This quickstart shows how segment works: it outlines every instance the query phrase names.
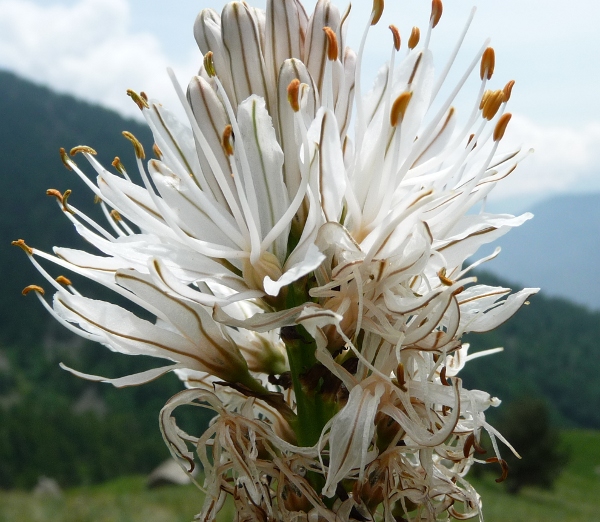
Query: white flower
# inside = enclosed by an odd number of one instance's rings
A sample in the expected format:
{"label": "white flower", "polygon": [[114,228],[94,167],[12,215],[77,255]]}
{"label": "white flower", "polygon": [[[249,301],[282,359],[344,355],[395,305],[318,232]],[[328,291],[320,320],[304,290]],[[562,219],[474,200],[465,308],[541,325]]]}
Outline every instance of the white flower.
{"label": "white flower", "polygon": [[[49,190],[79,232],[100,254],[57,247],[52,255],[17,242],[56,290],[52,307],[44,300],[41,288],[32,286],[45,307],[69,329],[122,353],[153,355],[173,361],[169,366],[115,379],[72,373],[122,386],[142,383],[174,369],[189,389],[169,400],[161,415],[161,429],[173,454],[194,464],[187,442],[195,445],[206,474],[207,499],[200,519],[213,521],[227,493],[233,495],[240,520],[392,520],[393,513],[411,520],[439,520],[480,514],[480,499],[464,477],[474,460],[482,428],[491,434],[497,460],[504,467],[495,438],[504,438],[485,421],[484,410],[500,402],[482,391],[464,389],[457,375],[468,357],[462,334],[490,330],[509,318],[538,289],[526,289],[511,295],[509,289],[477,285],[468,272],[500,252],[464,267],[477,250],[531,217],[471,212],[527,153],[497,151],[511,116],[505,111],[514,81],[497,90],[487,90],[495,65],[494,51],[485,43],[459,81],[440,99],[459,44],[440,75],[433,67],[432,30],[442,17],[442,1],[434,0],[431,19],[422,44],[417,28],[411,33],[405,58],[399,59],[400,35],[392,25],[391,59],[380,71],[370,92],[363,94],[360,73],[368,27],[380,20],[384,1],[376,0],[358,55],[344,45],[348,11],[342,15],[328,0],[320,0],[310,17],[297,0],[268,0],[265,13],[239,1],[226,5],[221,15],[207,8],[198,15],[193,31],[205,59],[198,75],[190,81],[186,97],[174,81],[189,120],[183,125],[158,102],[130,91],[154,134],[156,158],[144,163],[145,152],[134,136],[124,133],[134,146],[140,183],[116,160],[116,175],[98,164],[90,147],[77,147],[98,175],[95,185],[63,150],[63,162],[80,176],[100,200],[109,225],[108,230],[72,206],[66,193]],[[55,281],[35,259],[41,258],[106,286],[156,317],[154,324],[118,306],[81,296],[64,276]],[[171,414],[178,405],[200,401],[217,415],[205,435],[191,436],[178,429]],[[473,70],[478,69],[481,85],[464,121],[452,104]],[[462,502],[462,515],[453,507]]]}

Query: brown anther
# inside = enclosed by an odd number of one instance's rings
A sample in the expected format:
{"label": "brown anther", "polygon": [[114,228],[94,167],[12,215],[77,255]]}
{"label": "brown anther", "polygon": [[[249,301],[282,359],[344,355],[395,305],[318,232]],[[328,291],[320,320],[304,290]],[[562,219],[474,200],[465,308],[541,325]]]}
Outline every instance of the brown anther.
{"label": "brown anther", "polygon": [[401,46],[401,38],[400,33],[398,29],[395,25],[390,25],[389,28],[391,31],[393,35],[394,47],[396,51],[399,51]]}
{"label": "brown anther", "polygon": [[[466,147],[468,147],[475,137],[475,134],[473,133],[469,136]],[[474,149],[477,145],[477,143],[474,143],[473,147]]]}
{"label": "brown anther", "polygon": [[222,136],[222,145],[226,154],[231,157],[234,153],[233,144],[233,130],[231,125],[227,125],[224,130]]}
{"label": "brown anther", "polygon": [[440,379],[441,383],[445,386],[451,386],[451,385],[447,379],[446,376],[446,371],[447,371],[445,366],[443,366],[440,372]]}
{"label": "brown anther", "polygon": [[22,295],[26,296],[26,295],[32,291],[34,291],[40,293],[41,295],[45,295],[45,292],[43,288],[37,285],[29,285],[22,290]]}
{"label": "brown anther", "polygon": [[443,5],[441,0],[432,0],[432,8],[430,20],[433,29],[440,21],[443,11]]}
{"label": "brown anther", "polygon": [[397,97],[392,106],[390,114],[390,123],[392,127],[396,127],[400,123],[401,123],[405,115],[410,101],[412,97],[412,91],[405,91]]}
{"label": "brown anther", "polygon": [[141,98],[144,99],[147,103],[148,101],[148,95],[143,91],[141,91],[140,94]]}
{"label": "brown anther", "polygon": [[465,289],[465,288],[466,287],[462,286],[458,288],[451,294],[454,296],[456,296],[462,293]]}
{"label": "brown anther", "polygon": [[486,91],[485,95],[482,98],[482,117],[490,121],[494,118],[503,102],[504,102],[504,95],[503,90],[497,90],[495,91]]}
{"label": "brown anther", "polygon": [[114,209],[110,211],[110,216],[116,221],[122,221],[122,218],[120,214],[117,210]]}
{"label": "brown anther", "polygon": [[495,65],[495,50],[491,47],[487,47],[484,52],[481,59],[480,70],[480,77],[482,81],[485,78],[489,80],[492,76],[494,71]]}
{"label": "brown anther", "polygon": [[93,155],[97,154],[95,150],[89,146],[85,146],[81,145],[82,146],[77,146],[72,148],[70,151],[70,156],[74,156],[78,153],[85,153]]}
{"label": "brown anther", "polygon": [[72,283],[69,279],[64,276],[61,275],[56,278],[56,282],[65,286],[71,286],[72,284]]}
{"label": "brown anther", "polygon": [[475,438],[474,434],[472,431],[468,436],[463,446],[463,454],[465,458],[469,457],[472,448],[474,444]]}
{"label": "brown anther", "polygon": [[508,124],[512,116],[512,113],[506,113],[501,116],[496,124],[493,135],[493,140],[496,142],[502,139],[505,133]]}
{"label": "brown anther", "polygon": [[132,143],[134,147],[135,154],[138,159],[145,159],[145,153],[142,145],[133,134],[127,131],[122,131],[122,135]]}
{"label": "brown anther", "polygon": [[330,61],[336,61],[338,58],[338,44],[337,37],[334,31],[329,27],[324,27],[323,30],[327,37],[328,42],[327,43],[327,56]]}
{"label": "brown anther", "polygon": [[136,104],[140,110],[148,109],[149,107],[147,100],[136,92],[131,89],[127,89],[127,95],[132,98],[132,99]]}
{"label": "brown anther", "polygon": [[288,86],[287,89],[288,100],[294,112],[298,112],[300,109],[299,97],[300,79],[293,79]]}
{"label": "brown anther", "polygon": [[23,239],[18,239],[20,240],[13,241],[10,243],[14,246],[18,246],[23,250],[29,255],[33,255],[33,249],[28,246]]}
{"label": "brown anther", "polygon": [[418,44],[420,40],[420,29],[417,27],[413,27],[408,42],[408,46],[411,50],[415,48]]}
{"label": "brown anther", "polygon": [[162,151],[156,143],[154,143],[153,146],[153,152],[157,159],[162,159],[163,155]]}
{"label": "brown anther", "polygon": [[57,198],[62,205],[63,201],[63,196],[61,192],[56,189],[47,189],[46,194],[46,195],[51,196],[53,196]]}
{"label": "brown anther", "polygon": [[492,91],[490,90],[485,90],[482,96],[479,107],[480,110],[483,110],[484,107],[487,102],[488,99],[491,94]]}
{"label": "brown anther", "polygon": [[507,462],[503,459],[498,459],[497,457],[487,458],[486,461],[488,463],[494,463],[498,462],[501,466],[502,470],[502,476],[494,480],[498,483],[505,481],[508,475],[509,469]]}
{"label": "brown anther", "polygon": [[447,277],[446,276],[446,268],[442,267],[437,274],[440,281],[443,285],[448,286],[452,286],[455,282]]}
{"label": "brown anther", "polygon": [[119,157],[115,157],[112,163],[112,165],[119,173],[123,174],[125,173],[125,169]]}
{"label": "brown anther", "polygon": [[70,165],[70,160],[67,153],[65,149],[61,147],[59,150],[61,157],[61,159],[63,163],[68,170],[72,170],[72,168]]}
{"label": "brown anther", "polygon": [[213,77],[216,76],[216,72],[214,66],[213,56],[213,52],[209,51],[204,57],[204,67],[209,77]]}
{"label": "brown anther", "polygon": [[371,24],[372,26],[376,25],[379,21],[383,12],[384,8],[384,0],[373,0],[372,19]]}
{"label": "brown anther", "polygon": [[503,90],[504,100],[504,102],[508,102],[510,99],[515,82],[514,80],[510,80],[505,86]]}

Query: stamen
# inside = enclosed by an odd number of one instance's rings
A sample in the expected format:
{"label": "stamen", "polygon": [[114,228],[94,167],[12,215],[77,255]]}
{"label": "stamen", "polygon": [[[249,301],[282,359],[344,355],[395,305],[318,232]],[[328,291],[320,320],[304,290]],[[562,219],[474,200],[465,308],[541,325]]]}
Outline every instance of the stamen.
{"label": "stamen", "polygon": [[26,295],[32,291],[34,291],[42,295],[42,296],[46,294],[43,288],[37,285],[29,285],[22,290],[22,295],[26,296]]}
{"label": "stamen", "polygon": [[56,282],[57,282],[60,284],[67,286],[71,286],[72,284],[72,283],[69,279],[62,275],[61,275],[56,278]]}
{"label": "stamen", "polygon": [[141,159],[145,159],[145,153],[142,145],[133,134],[127,131],[123,131],[122,134],[125,138],[132,142],[135,152],[137,158]]}
{"label": "stamen", "polygon": [[414,49],[418,44],[420,40],[420,29],[417,27],[413,27],[411,33],[410,38],[409,36],[408,46],[410,50]]}
{"label": "stamen", "polygon": [[392,127],[396,127],[403,119],[407,109],[409,103],[412,97],[412,91],[407,91],[399,95],[394,102],[390,114],[390,123]]}
{"label": "stamen", "polygon": [[88,146],[86,146],[80,145],[82,146],[77,146],[72,148],[70,151],[70,156],[74,156],[78,153],[85,153],[93,155],[97,155],[96,151],[92,148]]}
{"label": "stamen", "polygon": [[288,86],[287,90],[288,100],[294,112],[298,112],[300,109],[299,97],[300,79],[293,79]]}
{"label": "stamen", "polygon": [[125,169],[119,157],[117,155],[117,158],[116,156],[111,164],[118,172],[124,175]]}
{"label": "stamen", "polygon": [[503,137],[506,130],[508,124],[512,116],[512,113],[506,113],[500,117],[498,121],[494,130],[493,136],[493,140],[496,142],[500,141]]}
{"label": "stamen", "polygon": [[141,98],[145,101],[148,102],[148,95],[143,91],[141,91],[140,94]]}
{"label": "stamen", "polygon": [[485,92],[481,102],[480,107],[482,110],[482,114],[483,118],[490,121],[494,118],[503,102],[504,102],[504,94],[503,90],[491,91],[489,90]]}
{"label": "stamen", "polygon": [[65,149],[61,147],[59,150],[61,157],[61,159],[63,163],[68,170],[73,170],[71,166],[70,165],[70,159],[69,159]]}
{"label": "stamen", "polygon": [[213,57],[213,53],[214,52],[210,51],[204,56],[204,67],[209,77],[213,77],[216,76],[216,72],[214,66]]}
{"label": "stamen", "polygon": [[379,21],[382,15],[384,8],[384,0],[374,0],[373,3],[372,13],[371,26],[376,25]]}
{"label": "stamen", "polygon": [[153,151],[157,159],[161,160],[163,156],[163,154],[161,150],[157,144],[155,142],[153,145]]}
{"label": "stamen", "polygon": [[336,61],[338,58],[338,54],[339,50],[338,46],[337,37],[334,31],[329,27],[324,27],[323,30],[327,37],[327,56],[330,61]]}
{"label": "stamen", "polygon": [[488,81],[492,76],[494,71],[495,65],[495,52],[492,47],[488,47],[484,52],[481,59],[480,72],[480,77],[482,81],[485,77]]}
{"label": "stamen", "polygon": [[140,110],[148,109],[149,107],[147,100],[147,97],[146,99],[131,89],[127,89],[127,95],[132,98],[132,99],[136,104]]}
{"label": "stamen", "polygon": [[398,29],[395,25],[391,24],[389,27],[393,35],[394,45],[396,51],[399,51],[401,46],[401,38],[400,33]]}
{"label": "stamen", "polygon": [[227,125],[224,130],[222,136],[222,145],[225,152],[228,156],[234,156],[233,141],[233,131],[231,125]]}
{"label": "stamen", "polygon": [[441,0],[432,0],[432,8],[430,20],[432,29],[436,27],[440,20],[443,12],[443,5]]}
{"label": "stamen", "polygon": [[116,221],[122,221],[122,218],[120,214],[117,210],[114,209],[110,211],[110,216]]}
{"label": "stamen", "polygon": [[446,268],[442,267],[438,273],[437,274],[442,284],[446,286],[451,286],[456,282],[446,277]]}
{"label": "stamen", "polygon": [[17,246],[24,250],[28,255],[33,255],[33,249],[28,246],[23,239],[18,239],[20,240],[13,241],[10,243],[14,246]]}
{"label": "stamen", "polygon": [[515,82],[514,80],[510,80],[505,86],[503,90],[504,100],[505,103],[509,101],[510,99]]}

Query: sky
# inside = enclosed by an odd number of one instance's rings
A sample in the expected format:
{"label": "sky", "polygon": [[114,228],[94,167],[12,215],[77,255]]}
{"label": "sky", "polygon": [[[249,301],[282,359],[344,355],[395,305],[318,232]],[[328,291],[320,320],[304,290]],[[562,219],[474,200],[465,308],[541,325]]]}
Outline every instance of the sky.
{"label": "sky", "polygon": [[[443,18],[434,32],[431,46],[437,68],[441,70],[473,6],[478,9],[449,82],[459,77],[487,37],[496,51],[497,67],[489,88],[500,88],[510,79],[517,81],[508,107],[513,116],[504,144],[506,148],[517,146],[535,150],[503,184],[499,184],[490,198],[495,210],[520,211],[537,201],[559,193],[600,192],[600,97],[597,93],[600,82],[600,69],[594,63],[600,51],[600,2],[593,0],[545,0],[446,0]],[[192,35],[193,20],[202,8],[211,7],[220,12],[224,1],[210,0],[0,0],[0,67],[57,90],[115,110],[129,117],[139,117],[139,110],[125,94],[126,89],[142,90],[182,115],[165,69],[169,66],[173,68],[181,84],[185,85],[198,69],[201,57]],[[412,26],[427,27],[431,0],[387,0],[382,22],[370,32],[362,78],[365,86],[370,84],[380,65],[389,59],[392,42],[387,26],[392,23],[398,26],[405,42]],[[371,1],[356,0],[352,7],[349,44],[356,49],[371,9]],[[455,107],[459,114],[470,111],[469,95],[474,96],[479,82],[476,73]],[[304,2],[308,10],[314,6],[316,0]],[[347,3],[335,0],[342,11]],[[250,2],[264,7],[265,0]]]}

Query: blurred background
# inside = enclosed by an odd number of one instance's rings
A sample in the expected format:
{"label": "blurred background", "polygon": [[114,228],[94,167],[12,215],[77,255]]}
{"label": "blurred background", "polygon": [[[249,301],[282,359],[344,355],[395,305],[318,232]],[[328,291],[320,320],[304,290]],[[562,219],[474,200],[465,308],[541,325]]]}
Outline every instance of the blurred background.
{"label": "blurred background", "polygon": [[[19,295],[25,285],[40,284],[42,279],[10,241],[22,237],[30,245],[48,251],[54,246],[84,246],[51,198],[44,196],[46,188],[73,189],[70,202],[93,215],[99,215],[89,190],[60,163],[59,147],[92,146],[105,166],[116,156],[133,168],[133,153],[120,131],[129,129],[149,148],[153,141],[125,89],[143,90],[182,115],[165,70],[170,65],[184,86],[197,69],[201,59],[192,35],[193,20],[202,7],[222,8],[223,2],[212,0],[0,0],[0,259],[2,294],[0,305],[0,520],[143,520],[190,520],[201,504],[194,489],[149,496],[144,488],[146,475],[169,456],[158,430],[157,415],[164,402],[181,387],[172,375],[144,387],[122,390],[80,380],[57,368],[61,361],[84,372],[117,377],[154,366],[153,361],[119,356],[74,337],[48,317],[35,298]],[[504,345],[503,353],[469,362],[463,374],[467,387],[483,389],[503,399],[495,421],[526,459],[512,464],[514,477],[506,488],[494,484],[495,475],[477,474],[489,520],[501,520],[510,505],[511,520],[596,520],[600,505],[593,492],[600,490],[600,132],[599,70],[592,61],[600,49],[600,5],[590,0],[555,1],[508,0],[480,5],[449,81],[448,91],[488,36],[496,50],[497,68],[489,88],[500,88],[510,79],[517,80],[508,109],[514,114],[503,146],[536,149],[489,198],[488,210],[517,214],[530,210],[536,217],[498,241],[503,252],[480,273],[481,280],[513,288],[542,287],[542,291],[510,321],[493,333],[469,337],[472,352]],[[362,80],[367,89],[381,64],[389,59],[392,43],[387,24],[397,24],[405,42],[413,25],[426,29],[430,1],[388,2],[382,23],[371,30]],[[453,0],[434,33],[432,45],[438,70],[443,66],[468,16],[474,1]],[[372,3],[360,0],[353,5],[348,40],[356,50]],[[476,73],[457,102],[458,114],[467,113],[479,82]],[[30,494],[42,477],[52,478],[59,489],[31,501]],[[190,415],[182,421],[200,430],[208,419]],[[124,519],[112,516],[120,501]],[[91,294],[101,296],[99,289],[88,287]]]}

